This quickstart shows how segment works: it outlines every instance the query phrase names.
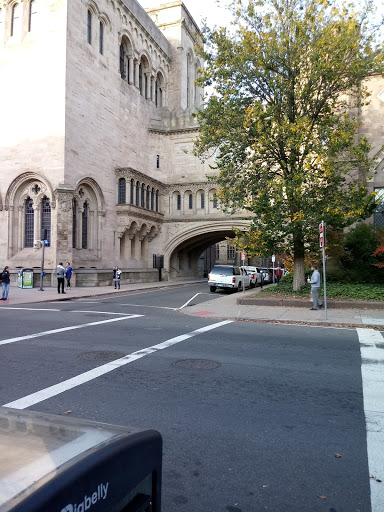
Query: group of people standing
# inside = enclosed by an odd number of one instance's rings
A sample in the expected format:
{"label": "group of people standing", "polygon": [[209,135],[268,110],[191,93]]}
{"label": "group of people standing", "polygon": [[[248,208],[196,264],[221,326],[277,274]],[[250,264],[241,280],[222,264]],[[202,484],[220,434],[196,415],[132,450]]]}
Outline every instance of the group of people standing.
{"label": "group of people standing", "polygon": [[69,262],[66,263],[66,267],[64,267],[62,262],[61,261],[57,267],[57,279],[58,293],[60,293],[60,289],[61,289],[61,293],[65,294],[64,287],[64,283],[66,279],[67,284],[66,289],[68,290],[71,286],[70,282],[72,276],[73,270]]}

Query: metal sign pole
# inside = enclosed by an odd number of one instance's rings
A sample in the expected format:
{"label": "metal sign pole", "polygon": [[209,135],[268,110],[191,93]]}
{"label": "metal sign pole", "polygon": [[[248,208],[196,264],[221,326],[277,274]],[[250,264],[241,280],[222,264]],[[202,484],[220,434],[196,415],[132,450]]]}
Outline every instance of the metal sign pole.
{"label": "metal sign pole", "polygon": [[242,265],[243,277],[243,300],[245,296],[245,272],[246,272],[244,268],[245,258],[245,254],[244,250],[241,254]]}
{"label": "metal sign pole", "polygon": [[327,304],[326,283],[326,269],[325,248],[325,241],[326,229],[326,225],[324,221],[320,224],[320,247],[322,248],[323,268],[324,293],[324,304],[325,320],[327,320]]}
{"label": "metal sign pole", "polygon": [[45,245],[45,241],[43,240],[41,241],[42,247],[42,253],[41,266],[40,285],[39,291],[44,291],[43,286],[44,265],[44,257]]}

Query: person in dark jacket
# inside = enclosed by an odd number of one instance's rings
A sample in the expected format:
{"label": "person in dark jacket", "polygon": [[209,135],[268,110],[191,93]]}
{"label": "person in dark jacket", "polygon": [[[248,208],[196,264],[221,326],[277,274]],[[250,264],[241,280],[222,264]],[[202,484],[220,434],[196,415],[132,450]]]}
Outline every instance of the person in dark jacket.
{"label": "person in dark jacket", "polygon": [[115,289],[120,289],[120,276],[122,272],[116,265],[113,270],[113,280]]}
{"label": "person in dark jacket", "polygon": [[10,278],[9,267],[5,266],[3,271],[1,275],[2,289],[2,296],[1,300],[5,301],[8,299],[8,295],[10,284]]}

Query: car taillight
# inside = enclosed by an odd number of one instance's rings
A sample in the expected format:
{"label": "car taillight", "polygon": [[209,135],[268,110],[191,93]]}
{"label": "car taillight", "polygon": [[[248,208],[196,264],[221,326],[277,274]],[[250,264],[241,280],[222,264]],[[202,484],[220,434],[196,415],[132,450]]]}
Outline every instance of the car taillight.
{"label": "car taillight", "polygon": [[234,276],[233,278],[232,281],[232,282],[234,285],[236,281]]}
{"label": "car taillight", "polygon": [[208,274],[208,282],[210,278]]}
{"label": "car taillight", "polygon": [[255,275],[253,274],[251,274],[251,278],[254,279],[255,277]]}

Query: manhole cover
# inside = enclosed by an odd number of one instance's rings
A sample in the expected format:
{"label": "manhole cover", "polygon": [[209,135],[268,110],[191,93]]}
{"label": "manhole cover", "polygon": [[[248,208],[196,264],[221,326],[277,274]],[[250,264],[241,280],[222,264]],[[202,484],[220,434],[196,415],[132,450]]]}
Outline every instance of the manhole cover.
{"label": "manhole cover", "polygon": [[188,359],[184,360],[174,361],[171,365],[177,368],[187,369],[200,370],[212,370],[220,367],[222,365],[218,361],[201,359]]}
{"label": "manhole cover", "polygon": [[93,352],[89,352],[83,353],[78,356],[80,359],[98,361],[111,361],[125,356],[126,354],[120,352],[112,351],[95,351]]}

